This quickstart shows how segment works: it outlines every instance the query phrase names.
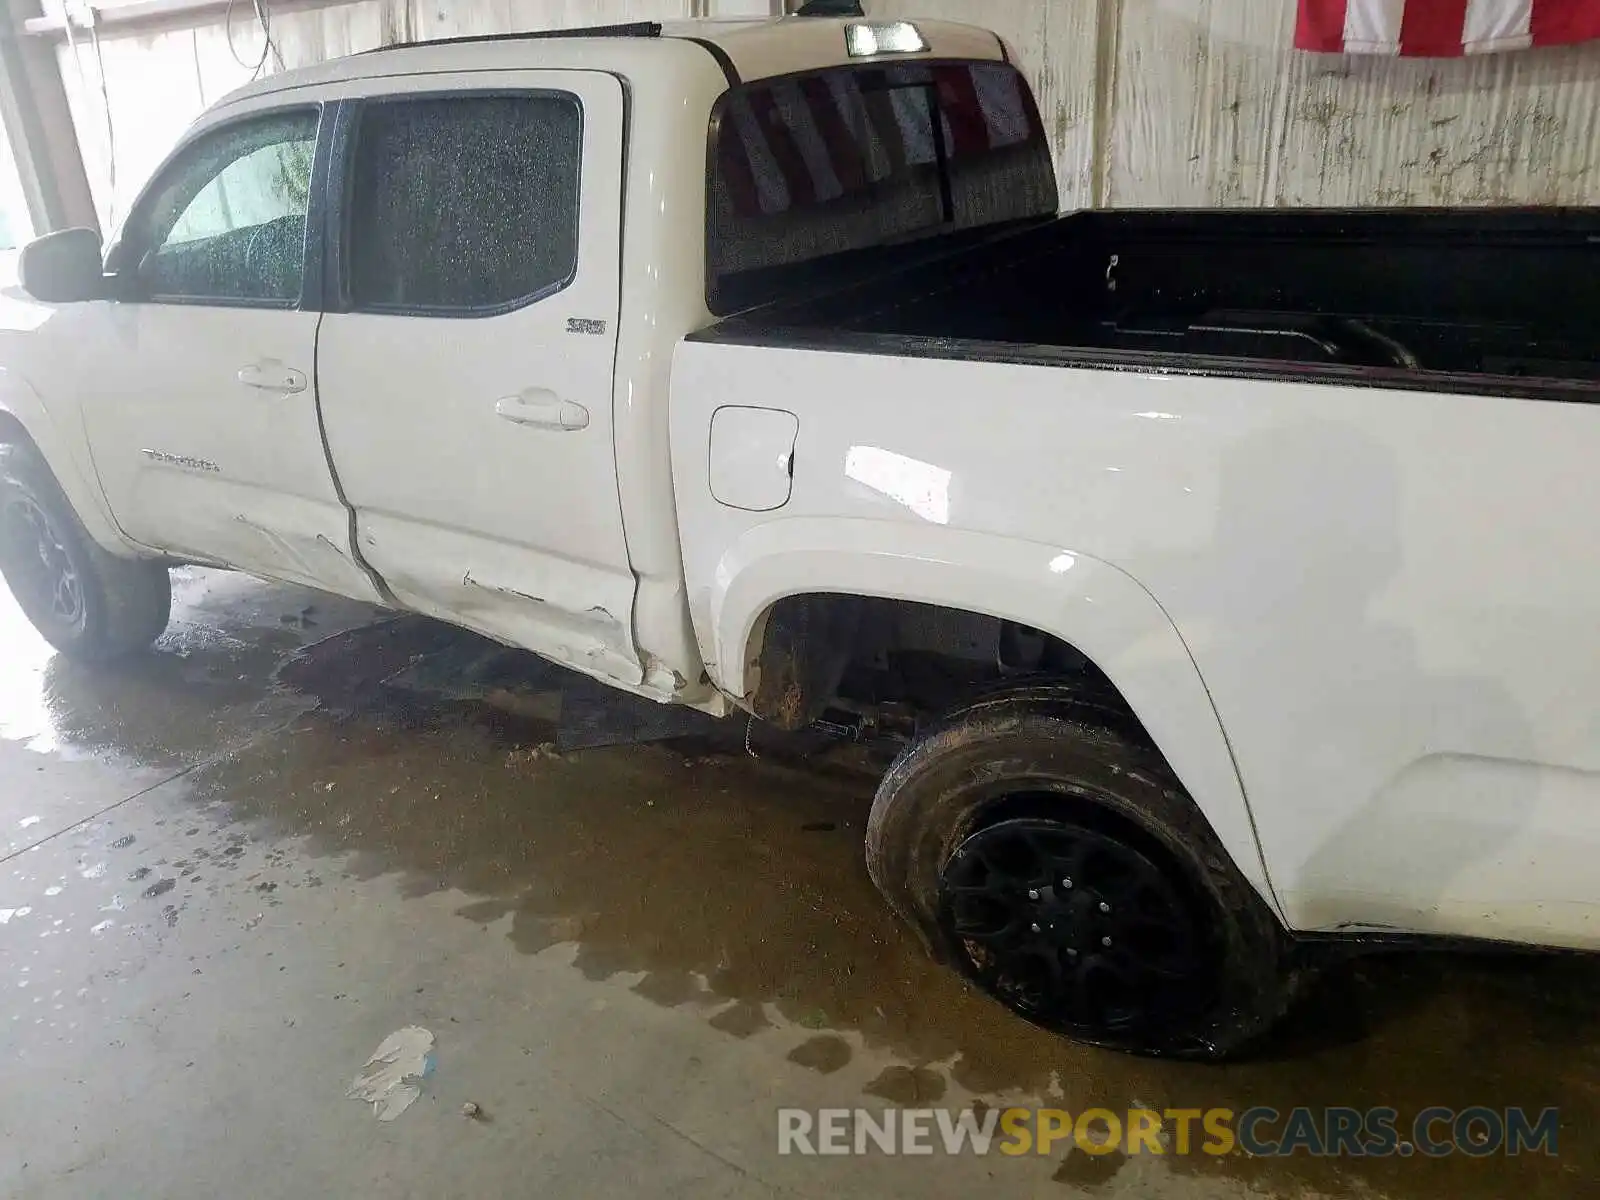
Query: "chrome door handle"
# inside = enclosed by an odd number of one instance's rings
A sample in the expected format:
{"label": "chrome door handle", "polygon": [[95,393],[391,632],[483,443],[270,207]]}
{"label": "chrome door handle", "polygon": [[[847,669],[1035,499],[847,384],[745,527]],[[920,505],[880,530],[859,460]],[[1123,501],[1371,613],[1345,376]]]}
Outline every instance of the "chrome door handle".
{"label": "chrome door handle", "polygon": [[242,368],[237,372],[236,379],[240,384],[254,389],[289,394],[303,392],[307,386],[307,377],[303,372],[289,367],[279,360],[265,359]]}
{"label": "chrome door handle", "polygon": [[587,408],[575,402],[560,399],[555,393],[547,389],[528,389],[521,393],[499,399],[495,405],[496,414],[512,423],[559,431],[573,431],[586,428],[591,417]]}

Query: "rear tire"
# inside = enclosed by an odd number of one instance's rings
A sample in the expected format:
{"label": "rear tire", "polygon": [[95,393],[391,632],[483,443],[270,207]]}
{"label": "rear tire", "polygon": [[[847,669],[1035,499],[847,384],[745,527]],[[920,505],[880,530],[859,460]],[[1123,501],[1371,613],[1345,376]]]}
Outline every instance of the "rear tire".
{"label": "rear tire", "polygon": [[1158,754],[1135,736],[1104,727],[1104,714],[1048,687],[989,698],[956,713],[903,751],[878,788],[866,835],[867,864],[876,886],[936,956],[1027,1020],[1081,1041],[1135,1053],[1216,1060],[1234,1055],[1278,1021],[1293,994],[1287,936]]}
{"label": "rear tire", "polygon": [[164,631],[170,619],[171,585],[167,567],[155,561],[119,558],[100,547],[87,533],[36,447],[25,443],[0,445],[0,570],[24,614],[50,644],[69,658],[101,662],[145,649]]}

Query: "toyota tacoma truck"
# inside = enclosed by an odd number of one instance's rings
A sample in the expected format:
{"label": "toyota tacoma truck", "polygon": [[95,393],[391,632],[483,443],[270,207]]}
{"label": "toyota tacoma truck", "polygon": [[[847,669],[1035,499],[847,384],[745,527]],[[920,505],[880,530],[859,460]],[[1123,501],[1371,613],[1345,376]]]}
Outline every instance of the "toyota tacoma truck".
{"label": "toyota tacoma truck", "polygon": [[1435,938],[1600,949],[1600,222],[1596,210],[1102,211],[1062,215],[1046,127],[1009,48],[993,33],[948,23],[811,17],[750,24],[641,25],[390,47],[254,82],[210,109],[153,177],[108,249],[91,230],[60,230],[26,247],[0,339],[4,573],[26,614],[63,654],[100,660],[150,646],[168,621],[171,564],[233,568],[455,623],[662,703],[901,740],[868,818],[867,867],[888,902],[937,955],[1025,1018],[1091,1043],[1144,1052],[1217,1058],[1241,1050],[1279,1018],[1316,943]]}

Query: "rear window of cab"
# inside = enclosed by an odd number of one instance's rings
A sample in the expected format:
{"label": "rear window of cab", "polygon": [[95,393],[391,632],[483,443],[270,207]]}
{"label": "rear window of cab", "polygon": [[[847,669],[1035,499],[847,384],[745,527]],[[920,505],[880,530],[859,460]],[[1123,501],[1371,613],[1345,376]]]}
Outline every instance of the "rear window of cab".
{"label": "rear window of cab", "polygon": [[876,250],[1057,213],[1058,200],[1053,160],[1030,90],[1017,70],[1004,63],[955,61],[854,65],[746,84],[726,92],[713,113],[708,221],[708,305],[721,315],[786,295],[829,268]]}

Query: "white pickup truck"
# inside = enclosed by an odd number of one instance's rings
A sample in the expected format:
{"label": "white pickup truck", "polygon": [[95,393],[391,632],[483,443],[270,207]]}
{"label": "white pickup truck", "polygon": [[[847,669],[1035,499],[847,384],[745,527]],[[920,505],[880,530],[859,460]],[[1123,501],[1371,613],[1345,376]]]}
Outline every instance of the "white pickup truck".
{"label": "white pickup truck", "polygon": [[1040,114],[1004,43],[990,32],[937,22],[799,18],[758,24],[645,25],[394,47],[272,77],[212,107],[153,178],[107,254],[90,230],[60,231],[26,247],[0,338],[4,572],[26,613],[62,652],[96,659],[147,647],[167,623],[171,563],[227,566],[457,623],[660,702],[903,738],[869,817],[868,866],[887,899],[937,953],[1031,1021],[1131,1051],[1218,1057],[1240,1049],[1283,1011],[1309,942],[1421,935],[1600,949],[1600,216],[1593,212],[1057,212],[1057,187]]}

